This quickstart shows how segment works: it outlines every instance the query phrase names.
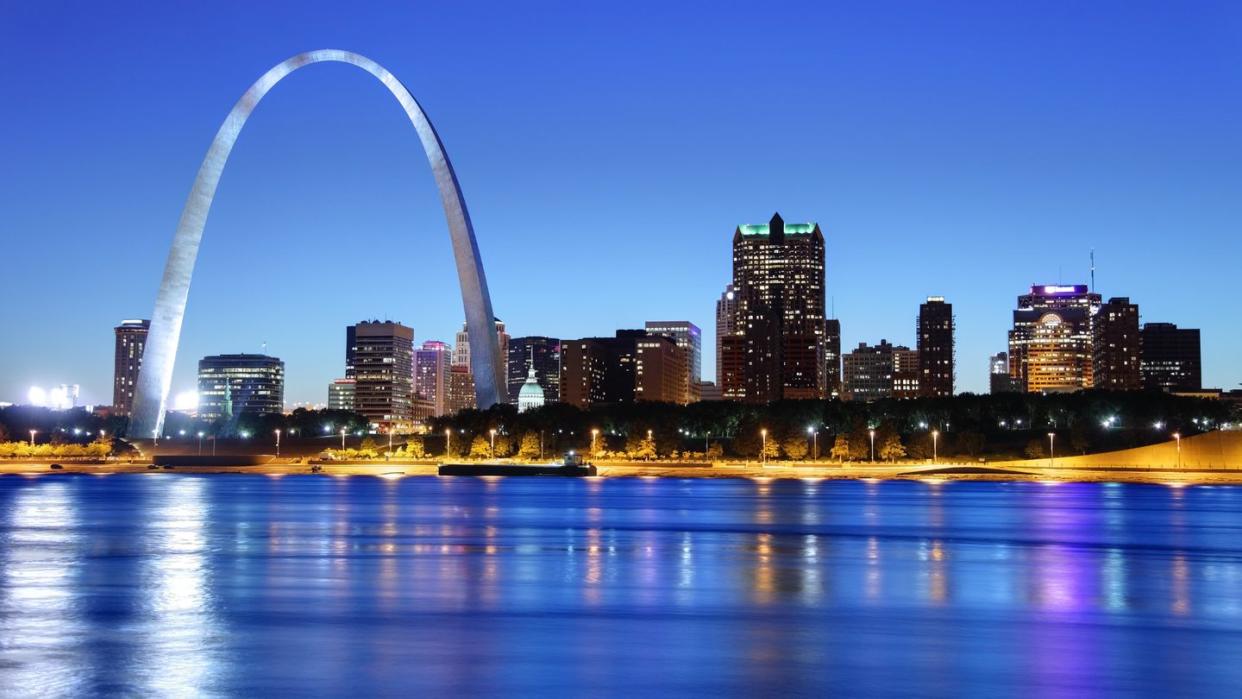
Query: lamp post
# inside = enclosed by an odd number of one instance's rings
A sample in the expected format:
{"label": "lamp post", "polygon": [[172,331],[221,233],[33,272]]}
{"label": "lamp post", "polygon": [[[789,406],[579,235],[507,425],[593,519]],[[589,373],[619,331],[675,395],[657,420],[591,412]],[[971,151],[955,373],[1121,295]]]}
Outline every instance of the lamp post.
{"label": "lamp post", "polygon": [[591,448],[592,454],[596,454],[596,442],[599,431],[598,429],[592,429],[591,431],[592,439],[591,444]]}
{"label": "lamp post", "polygon": [[198,455],[201,456],[202,454],[202,441],[204,434],[201,430],[197,433],[198,443]]}
{"label": "lamp post", "polygon": [[445,431],[446,442],[445,455],[446,459],[450,456],[451,452],[451,428],[446,428]]}
{"label": "lamp post", "polygon": [[275,438],[275,442],[276,456],[279,457],[280,455],[280,447],[281,429],[274,429]]}
{"label": "lamp post", "polygon": [[873,428],[869,429],[870,445],[870,459],[873,464],[875,461],[875,431]]}
{"label": "lamp post", "polygon": [[345,448],[345,442],[346,438],[347,428],[343,427],[340,432],[341,436],[341,449],[344,450]]}
{"label": "lamp post", "polygon": [[653,450],[653,457],[655,451],[653,437],[653,432],[650,428],[647,431],[647,441],[652,444]]}
{"label": "lamp post", "polygon": [[817,430],[815,430],[813,426],[808,426],[807,431],[811,435],[813,440],[812,453],[812,461],[817,460],[818,451],[817,444]]}
{"label": "lamp post", "polygon": [[1180,432],[1175,432],[1173,435],[1176,441],[1177,459],[1177,468],[1180,469],[1181,467],[1181,437]]}
{"label": "lamp post", "polygon": [[710,450],[710,429],[705,434],[705,448],[704,457],[706,460],[707,455]]}
{"label": "lamp post", "polygon": [[766,467],[766,451],[767,431],[766,427],[761,430],[762,447],[761,448],[761,464]]}
{"label": "lamp post", "polygon": [[391,425],[388,430],[388,456],[390,457],[392,452],[393,444],[393,430]]}
{"label": "lamp post", "polygon": [[489,430],[490,438],[490,458],[495,459],[495,438],[497,430],[493,428]]}
{"label": "lamp post", "polygon": [[933,430],[931,434],[933,438],[933,464],[937,463],[938,453],[938,440],[939,430]]}
{"label": "lamp post", "polygon": [[1050,451],[1050,467],[1053,467],[1055,463],[1055,436],[1056,436],[1054,432],[1049,432],[1048,435],[1049,439]]}
{"label": "lamp post", "polygon": [[35,435],[37,434],[37,430],[33,429],[29,430],[30,436],[30,445],[33,449],[35,442]]}

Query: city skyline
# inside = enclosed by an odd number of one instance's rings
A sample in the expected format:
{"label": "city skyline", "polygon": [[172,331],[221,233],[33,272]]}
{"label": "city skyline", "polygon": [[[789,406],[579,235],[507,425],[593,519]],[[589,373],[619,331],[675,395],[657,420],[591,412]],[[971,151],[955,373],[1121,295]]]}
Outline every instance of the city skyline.
{"label": "city skyline", "polygon": [[[148,318],[159,269],[201,151],[235,97],[269,65],[298,50],[333,44],[372,55],[410,83],[450,144],[471,203],[496,310],[515,336],[600,337],[655,317],[682,318],[711,329],[715,301],[729,278],[728,238],[737,225],[762,221],[779,209],[788,219],[820,221],[825,235],[826,293],[842,324],[842,348],[881,339],[913,347],[912,317],[925,296],[941,294],[953,302],[958,323],[957,391],[987,391],[987,356],[1004,349],[1013,296],[1030,284],[1086,282],[1089,249],[1096,248],[1101,295],[1129,297],[1143,309],[1142,323],[1167,321],[1203,330],[1203,385],[1230,389],[1242,378],[1229,359],[1242,351],[1242,330],[1215,318],[1210,300],[1224,297],[1239,243],[1227,234],[1235,204],[1222,198],[1228,175],[1216,170],[1238,146],[1223,130],[1236,111],[1236,95],[1206,96],[1212,83],[1186,88],[1219,113],[1167,110],[1155,118],[1124,110],[1150,94],[1133,81],[1119,80],[1109,101],[1085,93],[1089,76],[1120,70],[1100,52],[1087,52],[1083,82],[1056,86],[1033,63],[1002,55],[1001,64],[1035,72],[1030,96],[1017,98],[989,79],[962,112],[989,106],[994,117],[1015,117],[1035,99],[1068,109],[1045,125],[1023,124],[999,144],[952,127],[938,136],[883,118],[863,129],[865,146],[837,149],[857,108],[827,122],[751,112],[744,119],[715,110],[689,124],[675,113],[624,129],[611,126],[613,99],[594,94],[573,113],[565,89],[548,80],[504,116],[478,107],[514,95],[506,72],[475,78],[380,30],[369,36],[349,26],[309,45],[248,47],[221,57],[220,75],[174,59],[181,83],[161,82],[165,69],[134,64],[153,40],[134,36],[135,55],[85,70],[117,93],[109,99],[68,70],[86,27],[72,20],[49,39],[66,44],[62,63],[6,65],[0,76],[31,114],[11,114],[13,166],[0,200],[17,259],[30,259],[6,281],[8,324],[33,323],[40,344],[8,342],[1,351],[0,400],[22,400],[29,385],[81,384],[83,403],[110,403],[113,364],[107,332],[124,318]],[[344,70],[325,67],[280,87],[260,108],[223,182],[174,375],[172,395],[193,386],[198,357],[267,348],[288,363],[288,402],[323,402],[324,385],[340,375],[339,328],[362,318],[388,317],[414,327],[415,341],[449,340],[462,321],[441,214],[430,179],[408,163],[419,147],[386,97]],[[681,46],[678,67],[706,69],[708,78],[690,97],[707,102],[767,93],[766,80],[792,93],[797,77],[811,87],[811,105],[838,105],[828,94],[866,102],[870,89],[894,89],[900,76],[870,69],[848,76],[843,61],[855,48],[848,41],[804,68],[793,64],[808,53],[747,63],[716,53],[694,60]],[[609,66],[623,39],[639,36],[668,51],[673,40],[664,32],[624,22],[576,67],[561,65],[554,49],[527,58],[571,81],[604,64],[617,80],[655,77],[652,64]],[[328,272],[349,261],[331,251],[350,236],[405,249],[406,272],[336,288]],[[534,279],[521,263],[538,247],[543,262],[581,271],[602,255],[573,244],[589,233],[601,246],[626,234],[639,250],[607,249],[610,267],[626,275],[588,275],[591,283],[566,299],[560,274]],[[651,189],[627,151],[654,137],[678,177]],[[52,140],[67,127],[54,91],[82,89],[85,126],[66,143]],[[504,138],[506,119],[537,119],[556,125],[521,146]],[[1112,48],[1127,49],[1158,29],[1158,10],[1146,10]],[[588,163],[615,163],[602,171],[570,157],[590,133],[615,133],[612,149],[587,151]],[[778,160],[802,155],[824,161],[822,174],[762,172]],[[941,42],[952,32],[950,18],[936,18],[923,45],[943,58],[964,60]],[[1083,34],[1060,38],[1081,51],[1110,18],[1102,11],[1085,11]],[[301,166],[338,170],[365,183],[341,188],[341,175],[317,185],[293,176]],[[156,175],[99,168],[121,145]],[[1212,70],[1187,44],[1159,52],[1181,68]],[[639,95],[689,109],[668,79],[658,79]],[[990,143],[1003,165],[972,165],[946,150],[959,145],[979,157]],[[151,109],[116,128],[111,116],[134,99],[139,90]],[[19,48],[27,43],[20,29],[41,19],[33,9],[0,29]],[[999,204],[978,204],[981,177],[997,167]],[[550,154],[527,183],[516,177],[535,149]],[[743,37],[743,16],[725,16],[718,30],[725,37]],[[1129,127],[1096,146],[1106,115]],[[704,342],[703,378],[714,376],[714,336]],[[954,86],[952,79],[915,72],[924,89]],[[1002,32],[1022,23],[1016,14],[986,16]],[[212,42],[200,37],[169,53],[181,59]],[[328,93],[359,99],[357,109],[326,104]],[[1191,125],[1204,128],[1172,145],[1159,140]],[[918,105],[917,94],[880,101],[888,108]],[[737,145],[732,130],[743,124],[760,134]],[[860,12],[841,18],[843,26],[881,20]],[[49,192],[74,203],[64,211],[48,208]],[[390,198],[402,205],[381,214],[363,213]],[[89,12],[124,39],[133,31]],[[295,244],[294,231],[310,226],[309,244]],[[952,116],[939,104],[927,115],[937,122]],[[954,175],[932,183],[935,162]],[[1209,27],[1176,24],[1178,31],[1211,33]],[[1199,168],[1189,173],[1176,166],[1197,156]],[[877,238],[894,259],[875,259]],[[691,124],[706,133],[679,142]],[[1111,187],[1091,179],[1120,173]],[[318,115],[300,121],[292,115],[310,108]],[[97,139],[105,123],[116,143]],[[895,217],[892,201],[914,210]],[[1037,154],[1036,143],[1066,149]],[[398,221],[413,208],[413,228]],[[879,145],[894,137],[906,150]],[[303,31],[281,41],[310,41]],[[1053,28],[1035,22],[1035,36]],[[690,159],[693,177],[678,163]]]}

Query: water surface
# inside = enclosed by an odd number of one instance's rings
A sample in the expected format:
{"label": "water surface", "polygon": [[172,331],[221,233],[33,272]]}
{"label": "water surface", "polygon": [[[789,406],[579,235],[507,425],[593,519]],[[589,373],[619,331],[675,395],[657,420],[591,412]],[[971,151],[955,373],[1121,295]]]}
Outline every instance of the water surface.
{"label": "water surface", "polygon": [[0,477],[0,693],[6,695],[486,695],[651,695],[684,692],[740,696],[883,694],[1058,696],[1104,693],[1238,696],[1242,687],[1242,488],[1088,484],[608,479],[478,479],[150,475]]}

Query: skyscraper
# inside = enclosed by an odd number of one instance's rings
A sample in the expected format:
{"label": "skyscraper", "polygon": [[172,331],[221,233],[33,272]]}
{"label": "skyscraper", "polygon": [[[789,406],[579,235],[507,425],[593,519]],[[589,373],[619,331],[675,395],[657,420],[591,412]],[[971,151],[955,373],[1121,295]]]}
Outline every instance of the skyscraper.
{"label": "skyscraper", "polygon": [[1141,341],[1139,327],[1139,308],[1126,297],[1116,297],[1099,307],[1093,319],[1093,387],[1114,390],[1138,390],[1142,385],[1140,366]]}
{"label": "skyscraper", "polygon": [[842,388],[841,347],[841,328],[839,319],[825,319],[824,345],[825,369],[825,397],[835,398],[840,397]]}
{"label": "skyscraper", "polygon": [[931,296],[920,307],[917,334],[918,391],[920,395],[932,397],[950,396],[954,395],[954,320],[951,304],[945,302],[943,297]]}
{"label": "skyscraper", "polygon": [[[767,224],[738,226],[733,236],[733,289],[736,302],[735,339],[725,338],[722,361],[726,368],[724,386],[726,398],[740,398],[753,402],[767,402],[780,399],[820,398],[824,393],[824,238],[816,223],[787,223],[776,213]],[[728,366],[741,366],[741,386],[730,385]]]}
{"label": "skyscraper", "polygon": [[1145,323],[1141,330],[1141,377],[1143,386],[1149,390],[1175,391],[1196,391],[1202,389],[1200,338],[1200,331],[1196,329],[1180,328],[1171,323]]}
{"label": "skyscraper", "polygon": [[922,395],[921,387],[921,357],[919,351],[899,346],[892,349],[892,384],[891,397],[902,399],[914,398]]}
{"label": "skyscraper", "polygon": [[716,364],[716,384],[718,388],[724,386],[724,365],[723,360],[724,338],[736,334],[737,328],[737,299],[732,284],[728,284],[716,304],[716,344],[715,348]]}
{"label": "skyscraper", "polygon": [[[452,352],[452,360],[449,379],[450,383],[449,392],[448,410],[453,413],[469,408],[475,408],[477,403],[474,386],[473,370],[470,358],[471,354],[469,333],[467,324],[463,323],[462,329],[456,334],[456,342]],[[495,318],[498,341],[502,365],[502,374],[508,379],[508,350],[509,336],[505,330],[504,322]],[[502,396],[507,398],[507,387],[501,387]]]}
{"label": "skyscraper", "polygon": [[[894,351],[898,350],[911,353],[908,347],[895,347],[883,339],[878,345],[871,346],[861,342],[856,349],[843,355],[843,397],[847,400],[860,400],[869,401],[892,396],[894,383]],[[917,360],[917,353],[902,356],[907,363]]]}
{"label": "skyscraper", "polygon": [[701,368],[701,330],[691,321],[647,321],[644,328],[648,334],[665,336],[673,339],[685,356],[684,365],[685,369],[683,383],[686,402],[697,402],[700,398],[700,385],[702,381]]}
{"label": "skyscraper", "polygon": [[413,329],[396,322],[364,321],[347,327],[346,378],[355,379],[355,411],[367,418],[372,424],[386,428],[409,422],[412,418],[411,400],[413,396]]}
{"label": "skyscraper", "polygon": [[448,387],[452,350],[445,342],[429,340],[422,343],[421,348],[414,352],[414,371],[413,378],[414,392],[416,399],[425,401],[430,404],[430,416],[438,416],[446,414],[448,410]]}
{"label": "skyscraper", "polygon": [[536,336],[509,338],[507,351],[508,361],[508,393],[510,402],[517,404],[521,392],[527,381],[531,364],[535,371],[537,385],[543,390],[545,403],[560,402],[561,341],[556,338]]}
{"label": "skyscraper", "polygon": [[1101,302],[1100,294],[1089,292],[1086,285],[1037,285],[1031,287],[1030,292],[1018,297],[1018,309],[1013,312],[1013,327],[1009,334],[1009,372],[1021,390],[1028,392],[1062,392],[1093,387],[1092,361],[1093,317]]}
{"label": "skyscraper", "polygon": [[615,337],[598,337],[562,341],[561,401],[584,409],[596,405],[634,402],[636,391],[636,359],[638,339],[647,336],[642,330],[619,330]]}
{"label": "skyscraper", "polygon": [[687,379],[687,353],[672,336],[647,332],[645,336],[635,338],[635,400],[686,404],[690,402],[690,388]]}
{"label": "skyscraper", "polygon": [[353,411],[355,407],[355,379],[339,378],[329,384],[327,407],[331,410],[338,410]]}
{"label": "skyscraper", "polygon": [[114,329],[115,339],[114,365],[113,409],[116,414],[129,415],[132,407],[133,398],[146,340],[150,325],[150,320],[134,320],[123,320],[121,324]]}
{"label": "skyscraper", "polygon": [[243,414],[263,415],[283,412],[284,363],[278,358],[260,354],[227,354],[203,357],[198,364],[198,417],[207,420],[226,419]]}
{"label": "skyscraper", "polygon": [[1008,352],[1000,352],[989,356],[989,389],[991,394],[997,394],[1022,392],[1022,389],[1014,378],[1010,375]]}

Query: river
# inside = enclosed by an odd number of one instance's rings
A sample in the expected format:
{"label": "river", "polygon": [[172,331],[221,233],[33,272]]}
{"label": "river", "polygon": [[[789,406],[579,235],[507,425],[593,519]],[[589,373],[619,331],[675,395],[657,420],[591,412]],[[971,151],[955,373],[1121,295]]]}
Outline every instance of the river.
{"label": "river", "polygon": [[1237,696],[1242,683],[1242,488],[1224,486],[709,479],[404,478],[161,474],[0,476],[0,691],[3,695],[396,696],[701,694],[718,696],[931,695],[1015,696],[1136,693]]}

